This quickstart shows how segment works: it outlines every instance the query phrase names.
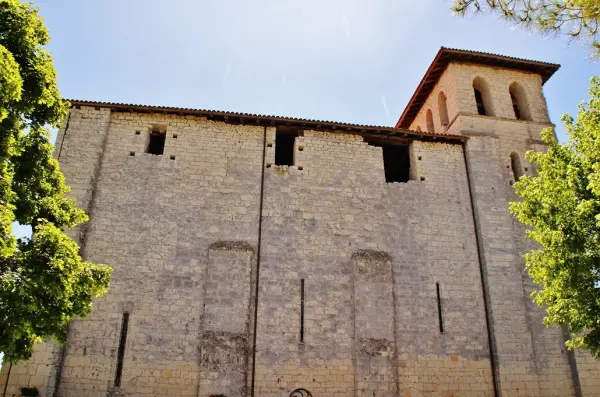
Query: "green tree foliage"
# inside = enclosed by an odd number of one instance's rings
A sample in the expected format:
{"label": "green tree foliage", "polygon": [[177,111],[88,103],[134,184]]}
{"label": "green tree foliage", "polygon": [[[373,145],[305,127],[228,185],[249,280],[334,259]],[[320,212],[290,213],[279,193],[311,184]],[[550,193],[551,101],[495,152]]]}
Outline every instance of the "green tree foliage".
{"label": "green tree foliage", "polygon": [[594,50],[595,57],[600,56],[600,45],[598,34],[600,15],[600,1],[596,0],[456,0],[452,10],[460,15],[464,15],[468,12],[492,11],[497,13],[509,21],[532,28],[540,33],[551,34],[564,33],[575,39],[590,40]]}
{"label": "green tree foliage", "polygon": [[551,130],[545,130],[541,136],[548,145],[548,153],[532,152],[527,153],[528,160],[537,165],[538,176],[522,178],[515,186],[516,191],[523,201],[511,203],[511,211],[522,223],[532,227],[527,233],[529,238],[538,243],[540,248],[525,255],[527,269],[531,277],[541,288],[533,294],[535,303],[546,306],[547,314],[544,320],[546,325],[567,325],[574,336],[567,344],[570,348],[585,348],[600,360],[600,78],[593,78],[588,102],[581,105],[577,121],[568,116],[563,117],[570,138],[567,144],[559,144]]}
{"label": "green tree foliage", "polygon": [[[17,0],[0,0],[0,350],[10,362],[30,358],[35,344],[52,338],[60,342],[66,342],[65,326],[72,317],[87,315],[91,309],[92,298],[104,294],[108,288],[111,271],[109,267],[82,261],[77,244],[64,233],[63,229],[72,227],[87,220],[86,214],[66,195],[69,191],[56,159],[52,155],[53,149],[46,126],[57,127],[67,112],[56,85],[56,74],[50,54],[42,47],[49,42],[49,35],[36,9]],[[11,227],[15,221],[32,227],[34,234],[32,239],[16,239]]]}

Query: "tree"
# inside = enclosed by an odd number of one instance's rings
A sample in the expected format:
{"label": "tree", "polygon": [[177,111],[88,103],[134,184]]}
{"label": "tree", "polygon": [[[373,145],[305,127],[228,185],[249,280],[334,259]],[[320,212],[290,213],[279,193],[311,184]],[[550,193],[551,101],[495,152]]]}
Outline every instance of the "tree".
{"label": "tree", "polygon": [[600,1],[596,0],[456,0],[452,10],[460,15],[465,15],[468,11],[479,12],[486,10],[499,13],[504,18],[509,21],[532,28],[541,33],[558,34],[562,32],[575,39],[590,40],[595,56],[600,56],[600,44],[598,34],[600,15]]}
{"label": "tree", "polygon": [[[57,127],[67,112],[59,93],[51,56],[43,47],[50,39],[42,19],[35,8],[18,0],[0,0],[0,350],[10,362],[30,358],[35,343],[53,338],[62,343],[66,342],[66,324],[74,317],[87,315],[91,309],[92,298],[103,294],[108,290],[111,268],[82,260],[77,244],[62,230],[87,221],[87,215],[66,195],[69,191],[56,159],[52,155],[53,149],[46,126]],[[32,226],[33,238],[16,239],[11,228],[15,221]]]}
{"label": "tree", "polygon": [[538,176],[532,177],[524,176],[514,187],[522,201],[511,203],[511,211],[522,223],[531,227],[527,234],[529,238],[538,243],[540,248],[525,255],[526,267],[532,280],[541,287],[533,295],[535,303],[546,306],[547,314],[544,320],[546,325],[567,325],[574,336],[567,343],[568,348],[585,348],[600,360],[600,78],[594,77],[592,81],[589,101],[580,105],[578,118],[575,122],[569,115],[563,117],[570,140],[565,144],[558,143],[552,130],[545,130],[541,136],[548,145],[547,153],[529,152],[526,158],[537,165]]}

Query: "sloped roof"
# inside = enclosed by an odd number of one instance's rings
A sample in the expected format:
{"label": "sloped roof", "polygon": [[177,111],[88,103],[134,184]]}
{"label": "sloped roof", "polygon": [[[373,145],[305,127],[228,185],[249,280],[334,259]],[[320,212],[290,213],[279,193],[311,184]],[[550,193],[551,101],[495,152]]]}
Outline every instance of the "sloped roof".
{"label": "sloped roof", "polygon": [[529,60],[507,56],[482,52],[472,51],[441,47],[418,86],[401,116],[396,125],[397,128],[408,128],[414,120],[423,105],[429,96],[439,79],[450,63],[473,63],[482,65],[512,69],[539,74],[542,78],[543,84],[559,69],[560,65],[551,63]]}
{"label": "sloped roof", "polygon": [[386,126],[363,125],[359,124],[278,116],[215,110],[160,106],[156,106],[70,99],[66,99],[73,107],[90,106],[98,108],[109,108],[113,111],[118,112],[149,113],[160,113],[197,116],[233,124],[239,124],[269,126],[287,126],[305,129],[325,130],[352,133],[357,133],[362,135],[377,136],[393,138],[409,138],[425,140],[433,140],[461,142],[466,138],[453,135],[416,131]]}

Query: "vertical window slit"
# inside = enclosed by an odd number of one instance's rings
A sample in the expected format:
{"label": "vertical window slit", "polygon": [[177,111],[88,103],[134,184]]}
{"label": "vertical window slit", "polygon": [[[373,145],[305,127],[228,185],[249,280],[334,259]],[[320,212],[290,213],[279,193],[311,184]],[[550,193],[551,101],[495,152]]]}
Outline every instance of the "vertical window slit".
{"label": "vertical window slit", "polygon": [[120,337],[117,361],[117,365],[114,384],[115,387],[120,387],[123,368],[123,363],[125,351],[125,347],[127,338],[129,315],[128,311],[123,313],[121,332]]}
{"label": "vertical window slit", "polygon": [[301,297],[300,304],[301,302],[300,315],[300,342],[303,343],[304,341],[304,302],[305,298],[304,289],[304,279],[301,279]]}
{"label": "vertical window slit", "polygon": [[512,152],[514,153],[511,153],[511,166],[515,182],[518,182],[524,174],[524,172],[522,168],[520,157],[516,152]]}
{"label": "vertical window slit", "polygon": [[487,113],[484,104],[483,97],[480,91],[476,88],[474,88],[474,93],[476,102],[477,110],[479,115],[487,115]]}
{"label": "vertical window slit", "polygon": [[436,283],[437,303],[438,311],[439,327],[439,331],[443,333],[444,331],[443,319],[442,312],[442,305],[441,298],[440,287],[439,283]]}

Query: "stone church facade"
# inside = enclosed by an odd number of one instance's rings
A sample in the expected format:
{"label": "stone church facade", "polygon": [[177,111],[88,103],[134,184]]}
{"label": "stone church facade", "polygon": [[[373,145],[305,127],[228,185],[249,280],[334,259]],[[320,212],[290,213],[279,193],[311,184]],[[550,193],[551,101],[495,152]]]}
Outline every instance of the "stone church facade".
{"label": "stone church facade", "polygon": [[88,223],[72,231],[85,259],[112,265],[114,272],[109,293],[96,301],[90,317],[70,322],[68,345],[41,344],[30,361],[2,367],[0,386],[7,396],[20,395],[20,387],[36,387],[42,397],[95,397],[240,396],[425,397],[491,396],[500,397],[600,396],[600,365],[584,352],[565,350],[565,330],[542,326],[543,311],[532,304],[529,297],[535,287],[525,272],[521,254],[532,248],[521,225],[508,213],[508,203],[517,198],[511,185],[524,174],[534,175],[535,167],[523,157],[528,150],[545,150],[539,131],[552,127],[541,88],[559,65],[476,52],[441,48],[394,128],[215,111],[82,101],[74,100],[58,136],[56,154],[74,196],[91,217]]}

